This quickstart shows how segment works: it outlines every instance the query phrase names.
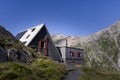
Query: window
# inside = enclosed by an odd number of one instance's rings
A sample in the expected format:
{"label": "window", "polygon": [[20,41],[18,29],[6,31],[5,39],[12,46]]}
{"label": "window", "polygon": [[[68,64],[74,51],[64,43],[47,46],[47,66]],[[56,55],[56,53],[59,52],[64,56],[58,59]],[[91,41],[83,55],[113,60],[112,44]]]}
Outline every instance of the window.
{"label": "window", "polygon": [[32,32],[37,28],[33,28],[31,32]]}
{"label": "window", "polygon": [[78,57],[82,56],[81,55],[80,51],[79,53],[78,51]]}
{"label": "window", "polygon": [[30,35],[29,35],[25,38],[27,39]]}
{"label": "window", "polygon": [[75,53],[70,51],[71,56],[74,56],[75,54]]}

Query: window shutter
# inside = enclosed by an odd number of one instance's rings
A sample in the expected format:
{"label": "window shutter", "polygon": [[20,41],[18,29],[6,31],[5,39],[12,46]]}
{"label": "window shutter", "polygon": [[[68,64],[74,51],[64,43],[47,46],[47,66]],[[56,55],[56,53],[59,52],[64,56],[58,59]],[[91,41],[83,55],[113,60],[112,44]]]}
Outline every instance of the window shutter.
{"label": "window shutter", "polygon": [[81,55],[80,51],[79,53],[78,51],[78,57],[82,56]]}

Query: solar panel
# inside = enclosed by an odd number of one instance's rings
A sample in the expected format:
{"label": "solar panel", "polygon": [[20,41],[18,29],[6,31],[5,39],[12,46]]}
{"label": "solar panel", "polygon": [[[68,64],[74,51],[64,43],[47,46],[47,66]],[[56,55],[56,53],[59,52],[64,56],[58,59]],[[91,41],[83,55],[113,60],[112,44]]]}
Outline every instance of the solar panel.
{"label": "solar panel", "polygon": [[19,40],[27,31],[28,30],[21,32],[16,35],[16,38]]}

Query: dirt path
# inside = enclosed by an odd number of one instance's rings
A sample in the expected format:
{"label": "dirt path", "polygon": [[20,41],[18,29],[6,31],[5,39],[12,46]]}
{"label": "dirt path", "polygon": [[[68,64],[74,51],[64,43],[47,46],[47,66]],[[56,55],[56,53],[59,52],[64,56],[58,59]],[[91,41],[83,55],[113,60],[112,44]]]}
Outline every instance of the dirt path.
{"label": "dirt path", "polygon": [[73,66],[69,66],[68,68],[69,72],[68,73],[63,80],[79,80],[80,75],[80,71],[78,67]]}

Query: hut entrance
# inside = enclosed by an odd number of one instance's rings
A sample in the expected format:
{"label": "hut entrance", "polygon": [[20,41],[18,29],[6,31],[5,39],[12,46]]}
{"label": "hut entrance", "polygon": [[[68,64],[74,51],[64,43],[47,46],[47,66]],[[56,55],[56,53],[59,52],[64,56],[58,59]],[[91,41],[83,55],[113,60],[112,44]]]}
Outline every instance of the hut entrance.
{"label": "hut entrance", "polygon": [[49,43],[48,37],[44,37],[46,38],[42,41],[43,40],[39,39],[38,44],[38,52],[44,53],[45,56],[48,56],[48,41]]}

